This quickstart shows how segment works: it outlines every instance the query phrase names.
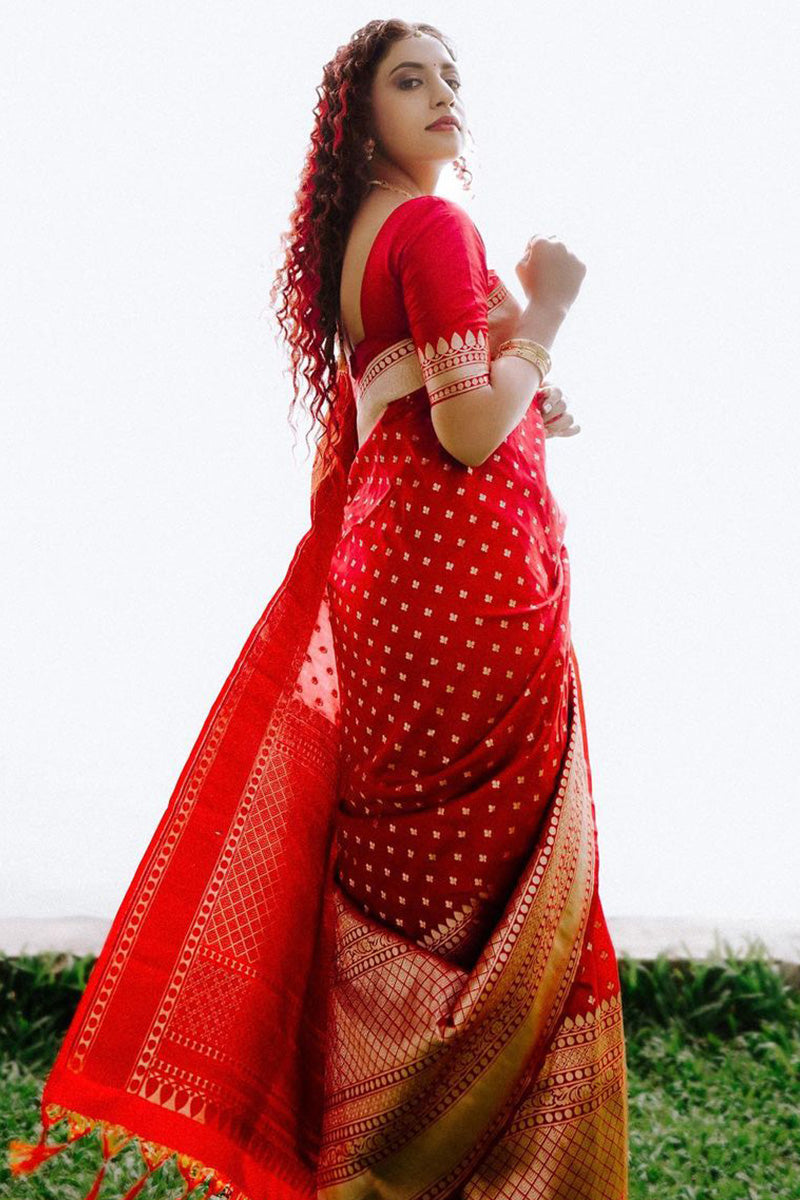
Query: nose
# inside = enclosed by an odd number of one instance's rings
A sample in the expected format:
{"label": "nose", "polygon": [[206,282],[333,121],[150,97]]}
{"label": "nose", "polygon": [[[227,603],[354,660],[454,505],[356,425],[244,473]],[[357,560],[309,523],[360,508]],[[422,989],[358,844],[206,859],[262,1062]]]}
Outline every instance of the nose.
{"label": "nose", "polygon": [[456,97],[456,93],[444,79],[440,79],[440,83],[445,102],[449,105],[454,104]]}

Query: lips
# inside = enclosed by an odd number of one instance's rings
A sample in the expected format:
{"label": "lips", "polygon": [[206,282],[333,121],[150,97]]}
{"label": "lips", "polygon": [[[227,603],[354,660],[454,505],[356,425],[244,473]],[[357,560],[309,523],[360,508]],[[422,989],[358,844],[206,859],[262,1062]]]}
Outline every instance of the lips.
{"label": "lips", "polygon": [[459,127],[458,123],[453,119],[449,118],[444,118],[425,128],[431,129],[452,128],[458,129]]}

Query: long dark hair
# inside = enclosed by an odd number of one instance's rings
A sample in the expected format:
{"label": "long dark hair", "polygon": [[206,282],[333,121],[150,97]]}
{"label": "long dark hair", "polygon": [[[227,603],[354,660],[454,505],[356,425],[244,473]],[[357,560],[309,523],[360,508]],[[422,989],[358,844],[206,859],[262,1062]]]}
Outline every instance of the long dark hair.
{"label": "long dark hair", "polygon": [[[370,89],[377,65],[393,42],[417,33],[436,36],[455,60],[454,49],[442,33],[432,25],[392,19],[371,21],[352,35],[323,68],[323,82],[317,89],[319,100],[314,112],[316,118],[287,233],[280,235],[285,256],[269,293],[272,304],[283,298],[275,317],[289,349],[293,390],[289,422],[296,401],[312,396],[308,409],[324,435],[330,419],[334,427],[326,432],[336,440],[340,425],[332,403],[342,346],[337,347],[341,271],[348,234],[355,213],[368,189],[371,172],[366,146],[369,135]],[[462,156],[454,161],[455,170],[465,188],[471,184],[471,175]],[[301,375],[306,387],[300,397]]]}

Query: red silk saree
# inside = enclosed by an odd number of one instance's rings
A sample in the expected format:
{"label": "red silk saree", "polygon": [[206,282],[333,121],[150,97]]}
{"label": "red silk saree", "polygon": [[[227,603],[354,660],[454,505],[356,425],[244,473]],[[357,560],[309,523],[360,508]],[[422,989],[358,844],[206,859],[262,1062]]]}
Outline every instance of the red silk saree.
{"label": "red silk saree", "polygon": [[[440,197],[424,196],[399,204],[382,225],[367,258],[361,295],[366,337],[341,364],[335,399],[344,431],[320,446],[312,475],[311,522],[280,586],[252,631],[211,710],[112,926],[44,1089],[40,1143],[11,1145],[12,1171],[27,1172],[95,1130],[103,1153],[91,1200],[101,1187],[109,1160],[130,1145],[141,1156],[124,1197],[133,1200],[153,1172],[173,1157],[190,1192],[239,1200],[495,1200],[625,1200],[628,1174],[626,1062],[618,967],[598,893],[599,856],[581,687],[569,620],[569,567],[562,514],[546,483],[543,421],[535,404],[485,464],[470,469],[446,453],[434,434],[429,407],[486,384],[492,351],[508,333],[514,300],[486,262],[483,241],[463,208]],[[67,1140],[49,1144],[50,1128],[64,1120]]]}

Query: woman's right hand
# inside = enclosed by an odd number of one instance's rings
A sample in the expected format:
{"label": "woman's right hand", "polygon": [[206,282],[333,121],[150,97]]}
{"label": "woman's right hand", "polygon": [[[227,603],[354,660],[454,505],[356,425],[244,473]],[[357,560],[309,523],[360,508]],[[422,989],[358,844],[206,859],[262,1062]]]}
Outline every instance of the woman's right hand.
{"label": "woman's right hand", "polygon": [[535,235],[528,242],[525,253],[516,266],[516,272],[528,299],[542,305],[568,310],[577,296],[586,272],[586,266],[577,256],[570,252],[562,242],[541,236]]}

